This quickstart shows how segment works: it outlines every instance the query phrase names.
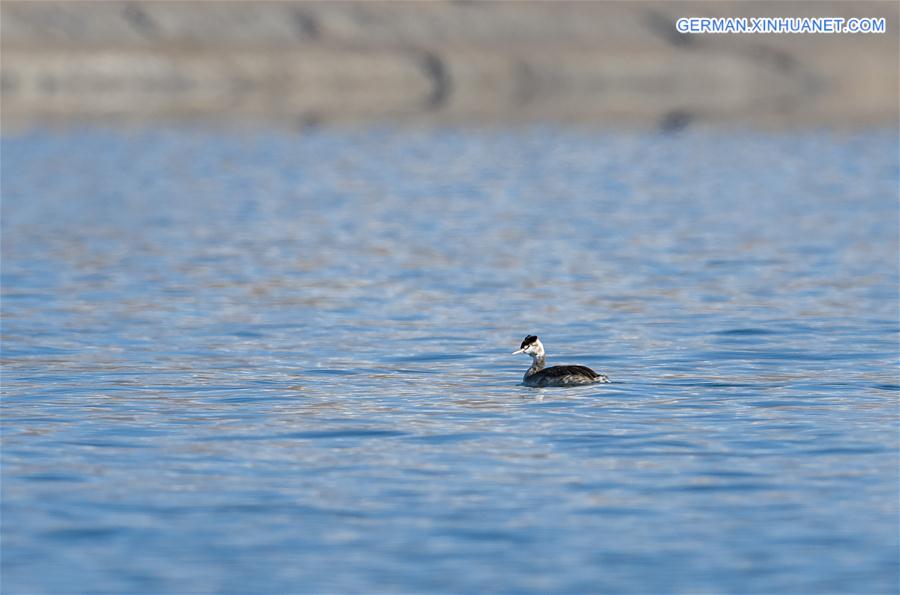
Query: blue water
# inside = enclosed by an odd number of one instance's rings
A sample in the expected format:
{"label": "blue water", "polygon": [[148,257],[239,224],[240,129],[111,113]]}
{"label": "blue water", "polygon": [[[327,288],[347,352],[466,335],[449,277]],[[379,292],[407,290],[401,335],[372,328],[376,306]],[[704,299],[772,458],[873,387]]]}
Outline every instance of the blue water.
{"label": "blue water", "polygon": [[[696,132],[666,136],[537,128],[518,130],[315,130],[304,132],[177,130],[24,132],[2,138],[2,579],[4,593],[367,592],[898,593],[898,147],[896,134]],[[581,363],[606,372],[614,384],[571,389],[530,389],[520,384],[528,359],[509,355],[529,332],[542,336],[552,363]]]}

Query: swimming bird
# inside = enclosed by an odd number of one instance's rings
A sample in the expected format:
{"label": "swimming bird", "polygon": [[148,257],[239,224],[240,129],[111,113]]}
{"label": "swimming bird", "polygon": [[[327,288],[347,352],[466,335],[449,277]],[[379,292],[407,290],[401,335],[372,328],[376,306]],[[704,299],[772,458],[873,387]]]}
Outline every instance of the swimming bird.
{"label": "swimming bird", "polygon": [[572,386],[597,383],[610,383],[609,378],[605,375],[594,371],[586,366],[578,365],[568,365],[545,367],[546,360],[544,347],[538,337],[533,335],[528,335],[522,342],[519,349],[513,352],[513,355],[524,353],[529,355],[533,358],[533,362],[523,378],[523,382],[526,386],[535,387],[562,386]]}

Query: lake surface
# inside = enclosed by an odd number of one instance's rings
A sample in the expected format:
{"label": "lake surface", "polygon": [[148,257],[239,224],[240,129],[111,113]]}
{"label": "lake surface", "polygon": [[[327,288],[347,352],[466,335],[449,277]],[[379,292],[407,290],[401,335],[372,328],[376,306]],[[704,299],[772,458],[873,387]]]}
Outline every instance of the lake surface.
{"label": "lake surface", "polygon": [[[181,130],[123,131],[88,129],[10,134],[2,138],[2,568],[4,593],[321,592],[897,593],[898,587],[898,147],[896,134],[693,132],[670,135],[583,132],[538,127],[520,130],[310,130],[301,132]],[[614,384],[571,389],[530,389],[520,384],[529,359],[510,354],[527,333],[540,334],[552,363],[581,363],[606,372]]]}

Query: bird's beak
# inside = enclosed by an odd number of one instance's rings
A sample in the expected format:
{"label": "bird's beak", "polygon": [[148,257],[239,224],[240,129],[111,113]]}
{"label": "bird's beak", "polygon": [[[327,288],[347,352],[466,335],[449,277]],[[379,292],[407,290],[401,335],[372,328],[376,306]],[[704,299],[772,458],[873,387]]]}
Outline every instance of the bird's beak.
{"label": "bird's beak", "polygon": [[514,355],[522,353],[526,350],[524,349],[520,349],[511,353]]}

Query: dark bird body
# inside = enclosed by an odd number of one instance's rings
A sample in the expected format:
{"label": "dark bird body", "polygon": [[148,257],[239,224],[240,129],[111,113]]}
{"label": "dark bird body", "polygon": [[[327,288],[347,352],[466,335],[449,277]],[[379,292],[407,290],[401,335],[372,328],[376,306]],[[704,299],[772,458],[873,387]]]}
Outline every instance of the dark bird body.
{"label": "dark bird body", "polygon": [[533,363],[526,373],[523,379],[524,384],[531,387],[570,386],[599,383],[609,383],[610,381],[607,376],[582,365],[565,365],[546,367],[546,358],[543,346],[537,336],[529,335],[523,341],[519,349],[513,354],[525,353],[533,357]]}

